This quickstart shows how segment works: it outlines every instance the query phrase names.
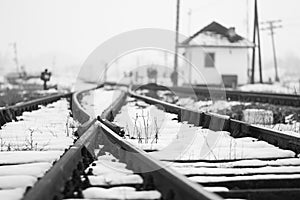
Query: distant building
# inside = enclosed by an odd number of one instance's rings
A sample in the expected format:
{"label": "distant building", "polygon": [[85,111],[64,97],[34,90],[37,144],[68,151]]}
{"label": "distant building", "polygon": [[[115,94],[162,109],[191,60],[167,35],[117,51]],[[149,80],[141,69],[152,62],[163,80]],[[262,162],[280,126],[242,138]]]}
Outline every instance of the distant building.
{"label": "distant building", "polygon": [[234,87],[240,84],[244,84],[248,82],[248,52],[249,48],[253,48],[254,44],[236,33],[234,27],[227,28],[216,22],[211,23],[184,41],[178,46],[184,50],[184,56],[195,65],[196,65],[201,74],[202,78],[199,75],[195,68],[188,64],[186,64],[187,69],[184,74],[186,82],[199,85],[219,85],[223,81],[227,87]]}

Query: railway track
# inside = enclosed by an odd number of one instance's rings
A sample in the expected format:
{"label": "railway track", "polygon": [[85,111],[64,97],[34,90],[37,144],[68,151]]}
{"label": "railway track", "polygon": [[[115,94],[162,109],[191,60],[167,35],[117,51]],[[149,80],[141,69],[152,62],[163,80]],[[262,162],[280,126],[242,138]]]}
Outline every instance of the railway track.
{"label": "railway track", "polygon": [[[72,115],[83,125],[77,130],[77,134],[81,136],[75,143],[37,183],[25,194],[24,199],[70,199],[74,198],[87,199],[97,198],[116,199],[214,199],[231,198],[254,199],[280,199],[284,198],[295,199],[299,198],[299,161],[296,156],[300,151],[300,138],[283,134],[279,132],[261,128],[221,116],[204,113],[200,113],[131,92],[122,92],[101,115],[101,120],[99,121],[82,107],[79,101],[85,91],[73,94]],[[285,152],[278,157],[261,157],[257,159],[226,159],[216,160],[164,159],[158,155],[164,151],[159,148],[151,151],[144,151],[131,142],[123,139],[119,134],[120,129],[115,125],[109,122],[117,115],[126,101],[127,95],[151,105],[160,106],[165,112],[176,116],[177,123],[185,124],[186,129],[196,127],[216,132],[221,131],[228,131],[233,138],[251,138],[256,141],[265,141],[264,145],[270,145],[280,153]],[[291,173],[283,173],[284,170]]]}
{"label": "railway track", "polygon": [[[101,123],[87,113],[77,100],[83,93],[77,93],[73,95],[73,116],[79,120],[83,125],[78,131],[81,136],[76,142],[62,157],[41,180],[36,183],[25,195],[24,199],[38,199],[87,198],[124,199],[207,199],[221,199],[217,196],[204,190],[197,184],[188,181],[184,176],[177,173],[170,169],[166,168],[162,164],[131,144],[125,141],[105,123]],[[122,93],[117,100],[102,113],[101,118],[108,119],[119,110],[123,104],[126,97],[126,93]],[[117,177],[111,174],[117,174]]]}
{"label": "railway track", "polygon": [[0,108],[0,128],[6,123],[17,119],[16,117],[21,115],[21,114],[26,111],[31,111],[36,110],[38,109],[40,105],[46,105],[48,104],[56,101],[63,98],[67,98],[70,99],[72,95],[72,93],[68,93],[64,94],[59,94],[53,95],[46,97],[40,98],[35,100],[27,101],[28,102],[19,103],[13,106],[9,106],[5,108]]}
{"label": "railway track", "polygon": [[[233,101],[250,102],[256,102],[267,103],[277,105],[291,106],[298,107],[300,106],[300,95],[285,94],[262,92],[248,92],[229,89],[212,88],[204,87],[175,87],[164,87],[158,86],[154,84],[150,84],[148,85],[136,85],[132,86],[132,89],[142,88],[156,91],[159,90],[165,90],[167,89],[175,93],[181,97],[188,97],[192,95],[196,95],[200,99],[205,99],[209,100],[212,96],[217,99],[221,99]],[[114,83],[109,83],[112,84]]]}
{"label": "railway track", "polygon": [[36,181],[40,178],[51,168],[53,164],[73,142],[73,135],[69,125],[75,125],[70,114],[70,105],[67,99],[71,97],[71,94],[63,94],[43,98],[9,107],[1,110],[1,114],[0,145],[0,196],[4,199],[21,199],[24,193],[32,187]]}
{"label": "railway track", "polygon": [[[217,115],[197,112],[180,107],[151,98],[131,93],[131,96],[144,101],[151,105],[158,105],[164,108],[168,112],[173,113],[178,116],[178,120],[192,125],[192,128],[199,127],[203,129],[202,134],[208,131],[213,131],[212,135],[216,133],[222,135],[220,145],[216,144],[213,149],[214,153],[209,152],[210,157],[198,157],[192,158],[185,156],[172,157],[172,152],[165,149],[152,153],[152,156],[165,161],[172,168],[188,177],[191,180],[200,184],[208,189],[225,198],[260,199],[298,199],[300,194],[299,183],[300,164],[299,153],[300,142],[299,137],[295,137],[271,130],[257,127],[249,124]],[[254,144],[256,142],[264,147],[254,146],[251,151],[260,151],[252,157],[251,152],[246,155],[239,155],[239,151],[243,152],[243,148],[235,147],[241,144],[248,145]],[[266,154],[272,147],[274,151],[281,150],[288,154],[284,155],[277,152],[274,157]],[[232,150],[228,153],[222,154],[228,146]],[[184,139],[178,139],[179,143],[184,142]],[[241,142],[242,139],[246,141],[250,139],[251,142]],[[225,138],[230,138],[227,144]],[[191,134],[188,130],[186,134]],[[225,140],[225,149],[223,145]],[[224,131],[228,132],[224,135]],[[201,140],[198,141],[200,145]],[[266,142],[269,144],[262,144]],[[269,146],[270,144],[275,146]]]}

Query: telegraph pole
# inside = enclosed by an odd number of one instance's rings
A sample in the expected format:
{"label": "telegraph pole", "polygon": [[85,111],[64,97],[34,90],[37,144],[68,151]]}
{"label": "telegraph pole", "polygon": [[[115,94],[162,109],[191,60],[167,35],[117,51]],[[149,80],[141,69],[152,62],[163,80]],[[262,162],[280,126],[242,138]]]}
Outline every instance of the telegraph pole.
{"label": "telegraph pole", "polygon": [[[258,17],[257,0],[255,0],[254,9],[254,25],[253,38],[253,42],[255,46],[256,44],[256,35],[257,33],[258,51],[258,57],[259,67],[260,83],[263,83],[262,74],[261,54],[260,36],[259,29]],[[255,81],[254,77],[255,73],[255,50],[256,46],[253,47],[252,58],[252,71],[251,82],[253,85]]]}
{"label": "telegraph pole", "polygon": [[180,0],[177,0],[176,17],[176,28],[175,43],[175,47],[174,64],[174,70],[171,76],[171,80],[172,80],[174,86],[177,86],[178,82],[178,72],[177,74],[178,68],[178,51],[179,35],[179,17],[180,11],[179,13],[180,9]]}
{"label": "telegraph pole", "polygon": [[266,24],[269,26],[261,29],[262,30],[269,30],[270,32],[272,42],[273,54],[274,61],[275,73],[275,81],[278,82],[279,82],[278,70],[276,54],[275,48],[274,33],[275,35],[274,29],[278,28],[282,28],[282,25],[276,25],[274,24],[279,23],[283,20],[272,20],[268,21],[262,22],[262,24]]}

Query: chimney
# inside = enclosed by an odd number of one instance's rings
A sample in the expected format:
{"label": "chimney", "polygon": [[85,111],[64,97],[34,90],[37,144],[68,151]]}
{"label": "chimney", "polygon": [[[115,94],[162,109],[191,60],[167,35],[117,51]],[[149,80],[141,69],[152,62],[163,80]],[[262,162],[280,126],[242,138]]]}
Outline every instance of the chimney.
{"label": "chimney", "polygon": [[230,27],[228,30],[227,35],[228,33],[229,38],[234,38],[236,36],[235,27]]}

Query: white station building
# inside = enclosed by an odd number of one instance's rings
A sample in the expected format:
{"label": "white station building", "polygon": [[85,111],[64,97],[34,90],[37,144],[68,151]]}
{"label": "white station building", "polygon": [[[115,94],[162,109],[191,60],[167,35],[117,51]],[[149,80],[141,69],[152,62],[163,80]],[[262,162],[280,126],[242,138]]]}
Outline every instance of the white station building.
{"label": "white station building", "polygon": [[254,47],[254,44],[236,33],[234,27],[227,28],[216,22],[213,22],[208,25],[181,43],[180,43],[179,47],[186,59],[190,61],[192,64],[188,63],[184,64],[185,71],[184,76],[185,82],[194,85],[219,85],[223,82],[226,87],[235,87],[239,85],[248,83],[249,79],[248,73],[249,57],[248,53],[249,49]]}

